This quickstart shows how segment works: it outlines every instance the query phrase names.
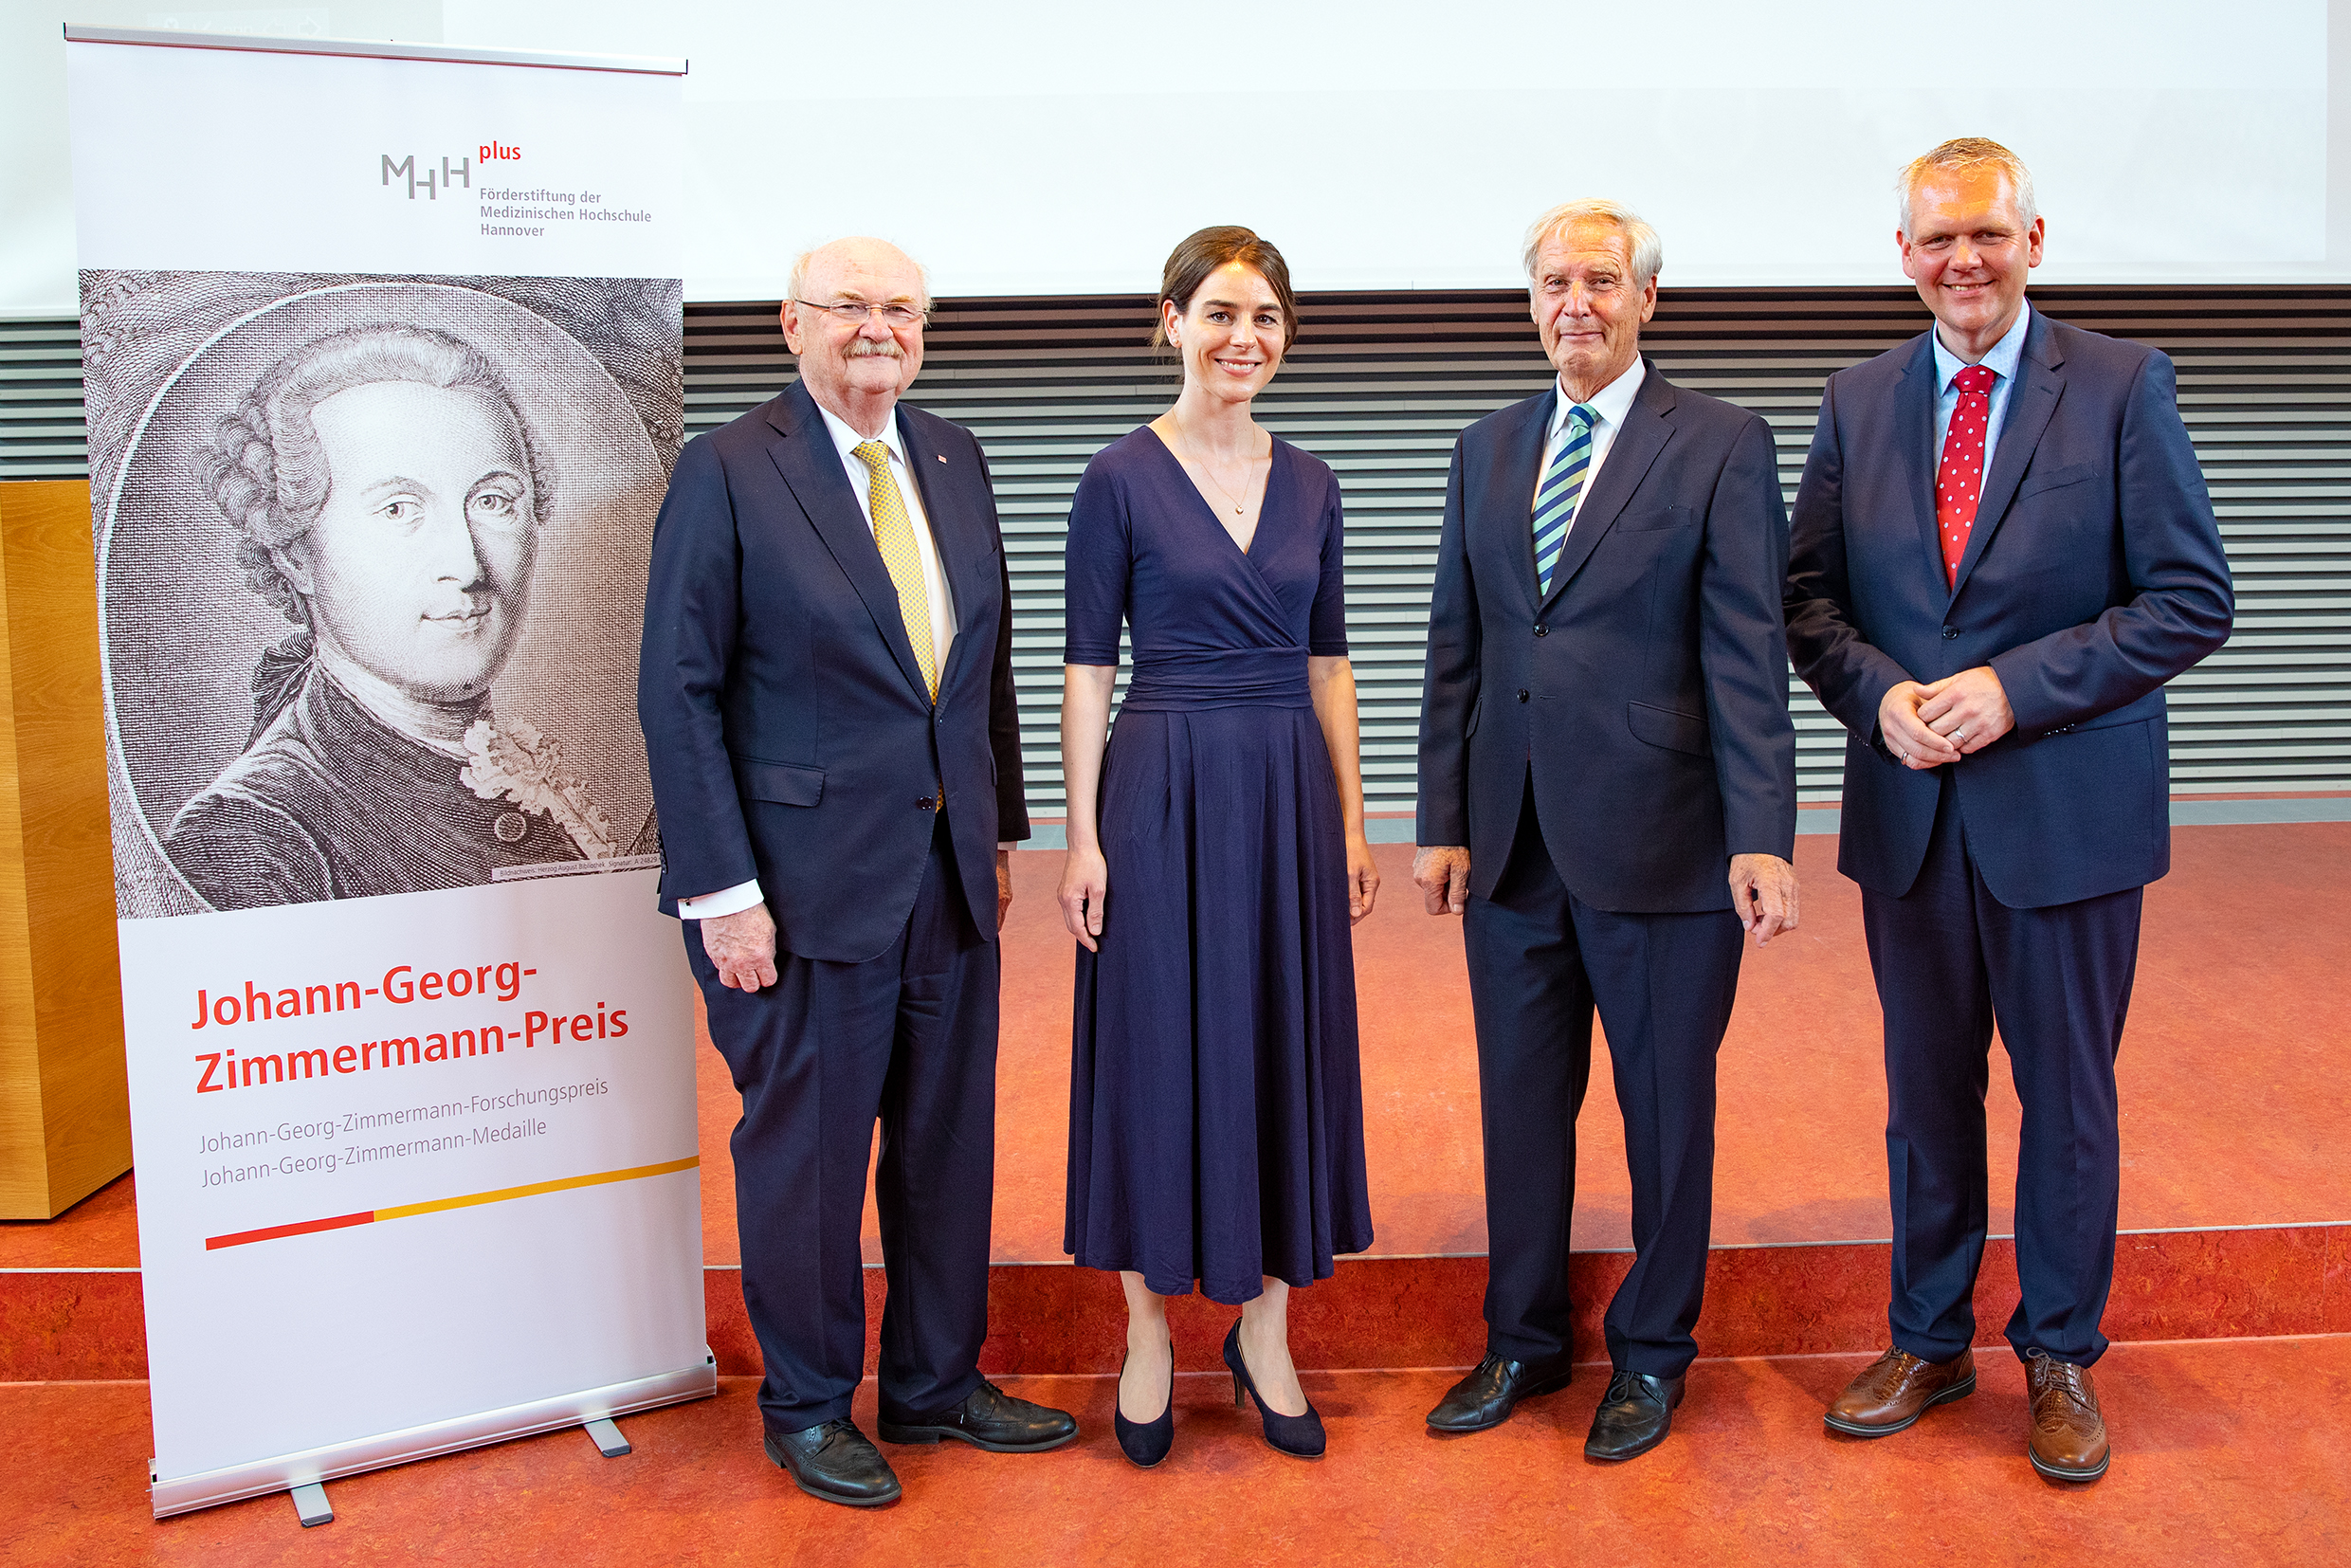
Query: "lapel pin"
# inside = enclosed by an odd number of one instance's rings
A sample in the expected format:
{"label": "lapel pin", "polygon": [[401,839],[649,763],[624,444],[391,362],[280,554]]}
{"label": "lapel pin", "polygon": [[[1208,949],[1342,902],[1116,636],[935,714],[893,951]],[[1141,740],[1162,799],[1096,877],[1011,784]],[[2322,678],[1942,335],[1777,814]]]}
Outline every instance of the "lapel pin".
{"label": "lapel pin", "polygon": [[944,454],[937,454],[937,461],[943,465],[948,461]]}

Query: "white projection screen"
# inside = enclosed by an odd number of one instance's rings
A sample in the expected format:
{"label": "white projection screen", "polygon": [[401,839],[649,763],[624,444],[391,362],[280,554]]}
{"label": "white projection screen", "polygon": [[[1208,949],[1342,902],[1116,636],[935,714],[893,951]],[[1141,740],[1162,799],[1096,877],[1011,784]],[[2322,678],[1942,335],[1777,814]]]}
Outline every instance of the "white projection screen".
{"label": "white projection screen", "polygon": [[[1988,134],[2015,148],[2034,169],[2050,231],[2042,283],[2326,283],[2351,278],[2351,0],[2244,0],[2221,10],[2184,0],[1994,0],[1958,12],[1865,0],[1694,0],[1649,8],[1520,0],[1265,0],[1240,5],[1104,6],[1098,0],[912,0],[870,9],[761,0],[351,0],[181,12],[127,0],[31,0],[13,9],[0,89],[10,233],[0,246],[0,311],[71,310],[73,264],[61,138],[41,106],[62,66],[57,21],[405,38],[465,47],[686,57],[688,300],[776,299],[795,251],[847,231],[884,233],[926,262],[942,297],[1141,293],[1176,238],[1206,223],[1246,222],[1282,246],[1303,290],[1517,287],[1517,243],[1530,216],[1570,195],[1612,194],[1644,212],[1665,235],[1668,287],[1896,284],[1891,179],[1905,159],[1948,136]],[[466,142],[522,143],[524,128],[451,127]]]}
{"label": "white projection screen", "polygon": [[882,231],[927,261],[942,296],[1147,291],[1173,242],[1202,224],[1246,222],[1282,246],[1302,289],[1515,287],[1519,236],[1536,211],[1572,195],[1613,194],[1646,214],[1666,237],[1668,284],[1721,286],[1894,283],[1892,177],[1905,159],[1951,135],[1992,135],[2032,165],[2052,234],[2044,283],[2242,283],[2351,279],[2351,242],[2328,248],[2329,7],[2321,0],[2245,0],[2221,11],[2181,0],[2001,0],[1959,11],[1847,0],[1759,7],[1740,0],[1694,0],[1651,8],[1535,0],[1106,6],[1096,0],[917,0],[873,9],[722,1],[658,8],[634,0],[453,0],[444,8],[450,43],[686,55],[691,197],[698,213],[686,267],[689,298],[775,298],[792,253],[839,232]]}

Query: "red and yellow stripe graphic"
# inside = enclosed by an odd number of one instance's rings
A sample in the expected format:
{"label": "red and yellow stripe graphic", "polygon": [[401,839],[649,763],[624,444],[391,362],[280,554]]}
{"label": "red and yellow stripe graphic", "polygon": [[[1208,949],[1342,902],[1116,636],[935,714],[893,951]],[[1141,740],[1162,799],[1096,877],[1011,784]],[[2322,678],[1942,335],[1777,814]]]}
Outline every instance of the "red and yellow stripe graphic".
{"label": "red and yellow stripe graphic", "polygon": [[645,1178],[694,1168],[700,1164],[698,1156],[653,1164],[567,1177],[463,1195],[264,1228],[209,1238],[204,1245],[210,1250],[486,1204],[497,1203],[570,1190]]}

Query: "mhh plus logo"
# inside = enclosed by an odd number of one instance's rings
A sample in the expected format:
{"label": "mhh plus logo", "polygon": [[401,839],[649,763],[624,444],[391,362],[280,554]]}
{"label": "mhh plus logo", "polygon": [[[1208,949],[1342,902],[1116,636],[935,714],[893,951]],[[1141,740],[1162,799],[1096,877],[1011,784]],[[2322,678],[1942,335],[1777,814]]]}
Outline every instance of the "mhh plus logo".
{"label": "mhh plus logo", "polygon": [[472,189],[470,176],[477,162],[484,165],[500,161],[519,161],[522,155],[519,146],[509,146],[495,140],[478,145],[473,155],[453,159],[444,155],[436,171],[428,162],[420,168],[417,156],[411,153],[396,161],[388,152],[380,155],[379,186],[398,190],[395,181],[405,181],[407,199],[413,201],[421,191],[428,200],[437,201],[439,194],[463,185],[469,192]]}

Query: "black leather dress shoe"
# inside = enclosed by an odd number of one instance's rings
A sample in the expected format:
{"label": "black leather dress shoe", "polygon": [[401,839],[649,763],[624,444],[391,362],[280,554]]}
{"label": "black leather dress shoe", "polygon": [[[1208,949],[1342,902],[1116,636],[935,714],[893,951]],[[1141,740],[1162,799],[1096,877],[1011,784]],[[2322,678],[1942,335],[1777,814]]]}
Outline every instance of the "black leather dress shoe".
{"label": "black leather dress shoe", "polygon": [[1080,1433],[1076,1420],[1066,1413],[1010,1396],[985,1380],[959,1403],[943,1411],[929,1413],[885,1413],[878,1428],[883,1440],[902,1444],[928,1444],[954,1437],[992,1452],[1031,1452],[1055,1449],[1073,1440]]}
{"label": "black leather dress shoe", "polygon": [[1595,1415],[1583,1451],[1589,1459],[1613,1462],[1629,1459],[1655,1448],[1669,1432],[1672,1410],[1684,1399],[1684,1377],[1662,1378],[1617,1368]]}
{"label": "black leather dress shoe", "polygon": [[1569,1383],[1572,1375],[1569,1358],[1565,1355],[1532,1363],[1510,1359],[1490,1351],[1473,1371],[1457,1382],[1426,1419],[1429,1426],[1439,1432],[1459,1433],[1482,1431],[1498,1425],[1510,1415],[1519,1400],[1557,1391]]}
{"label": "black leather dress shoe", "polygon": [[884,1456],[851,1421],[844,1417],[793,1432],[767,1431],[763,1445],[768,1457],[785,1470],[803,1491],[824,1500],[858,1507],[879,1506],[897,1500],[902,1487]]}

